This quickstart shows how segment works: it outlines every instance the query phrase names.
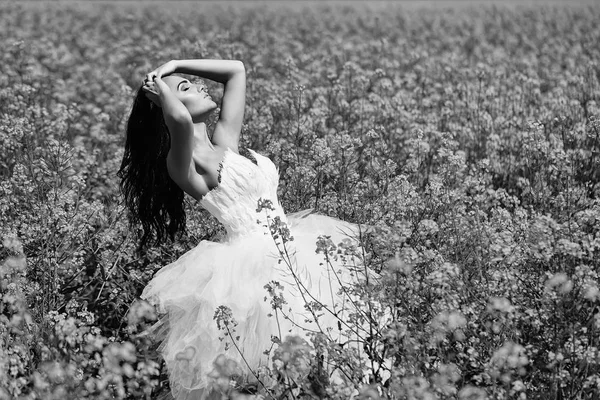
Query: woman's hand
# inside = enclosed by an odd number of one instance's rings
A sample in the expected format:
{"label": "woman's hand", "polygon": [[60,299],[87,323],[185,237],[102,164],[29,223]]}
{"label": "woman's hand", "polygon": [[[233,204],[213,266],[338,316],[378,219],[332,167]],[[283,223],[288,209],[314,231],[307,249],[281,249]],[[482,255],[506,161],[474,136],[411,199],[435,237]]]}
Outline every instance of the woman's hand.
{"label": "woman's hand", "polygon": [[152,81],[148,81],[144,80],[144,84],[142,88],[146,93],[146,96],[157,105],[161,106],[165,93],[171,90],[166,83],[162,80],[159,75],[154,76]]}
{"label": "woman's hand", "polygon": [[153,81],[155,76],[161,78],[172,74],[177,71],[177,60],[171,60],[152,71],[146,75],[145,81]]}
{"label": "woman's hand", "polygon": [[156,78],[161,78],[173,74],[177,69],[177,60],[171,60],[147,74],[143,82],[143,88],[146,93],[146,96],[154,103],[160,107],[161,105],[161,94],[166,90],[170,90],[166,84],[161,80],[157,84]]}
{"label": "woman's hand", "polygon": [[[157,106],[161,107],[160,94],[160,89],[155,81],[150,81],[144,80],[144,83],[142,87],[145,93],[146,97],[152,101]],[[168,85],[166,90],[169,90]],[[159,78],[161,82],[163,80]]]}
{"label": "woman's hand", "polygon": [[168,126],[170,122],[175,123],[187,124],[189,121],[191,124],[191,116],[188,110],[172,91],[166,83],[159,76],[155,76],[153,81],[149,81],[144,84],[143,88],[146,92],[146,96],[157,105],[162,108],[163,114]]}

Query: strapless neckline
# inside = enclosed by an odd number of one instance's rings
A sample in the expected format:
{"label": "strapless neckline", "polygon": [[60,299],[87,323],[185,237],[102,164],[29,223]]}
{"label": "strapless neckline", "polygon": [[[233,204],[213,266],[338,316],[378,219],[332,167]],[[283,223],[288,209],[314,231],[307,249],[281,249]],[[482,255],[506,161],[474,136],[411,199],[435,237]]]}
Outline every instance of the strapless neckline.
{"label": "strapless neckline", "polygon": [[[285,222],[285,214],[277,199],[277,189],[279,176],[276,166],[266,157],[248,148],[248,156],[236,152],[228,147],[224,152],[220,167],[221,177],[219,184],[208,192],[199,202],[200,207],[206,210],[223,224],[227,231],[227,238],[231,239],[264,231],[264,226],[268,220],[279,216],[281,220]],[[258,206],[260,199],[270,201],[268,211],[260,212]],[[250,157],[256,160],[255,164]]]}

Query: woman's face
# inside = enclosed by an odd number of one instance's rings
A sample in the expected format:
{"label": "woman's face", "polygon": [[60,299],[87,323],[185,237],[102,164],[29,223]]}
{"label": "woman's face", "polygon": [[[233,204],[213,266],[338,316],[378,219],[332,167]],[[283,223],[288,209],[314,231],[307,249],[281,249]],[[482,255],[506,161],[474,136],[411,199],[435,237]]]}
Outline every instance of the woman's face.
{"label": "woman's face", "polygon": [[188,80],[182,77],[171,75],[170,76],[164,77],[163,80],[177,97],[186,107],[190,113],[194,122],[205,120],[212,111],[217,108],[217,104],[212,100],[205,87],[202,83],[193,84]]}

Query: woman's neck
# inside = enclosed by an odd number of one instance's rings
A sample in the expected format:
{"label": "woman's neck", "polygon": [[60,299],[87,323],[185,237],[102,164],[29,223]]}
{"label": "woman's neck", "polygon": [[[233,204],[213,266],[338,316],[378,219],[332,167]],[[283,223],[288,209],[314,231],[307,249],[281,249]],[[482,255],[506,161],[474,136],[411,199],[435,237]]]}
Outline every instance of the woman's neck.
{"label": "woman's neck", "polygon": [[207,148],[214,149],[213,145],[209,138],[207,130],[206,123],[202,122],[197,122],[199,123],[194,123],[194,148]]}

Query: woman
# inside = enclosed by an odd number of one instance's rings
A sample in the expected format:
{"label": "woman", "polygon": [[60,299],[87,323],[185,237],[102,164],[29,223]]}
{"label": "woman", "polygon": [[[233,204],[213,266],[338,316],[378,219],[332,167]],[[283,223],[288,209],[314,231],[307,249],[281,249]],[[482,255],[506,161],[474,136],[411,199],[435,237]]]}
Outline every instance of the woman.
{"label": "woman", "polygon": [[[162,341],[160,350],[168,368],[172,393],[176,399],[201,399],[209,395],[215,386],[213,370],[220,368],[224,359],[234,360],[248,380],[260,380],[260,367],[267,365],[275,343],[289,335],[298,335],[308,340],[309,332],[322,332],[341,343],[349,340],[340,333],[345,322],[343,310],[347,296],[338,293],[351,280],[348,265],[351,256],[333,256],[332,246],[357,233],[356,226],[325,216],[304,212],[286,216],[277,199],[278,172],[269,158],[249,150],[250,157],[240,155],[239,140],[245,104],[245,68],[239,60],[180,60],[168,62],[148,74],[136,97],[128,123],[125,153],[119,174],[131,221],[143,227],[141,243],[159,242],[185,228],[183,205],[184,192],[195,199],[225,226],[228,236],[221,242],[203,241],[176,261],[160,270],[144,289],[142,296],[157,307],[162,316],[157,325]],[[192,74],[224,84],[220,115],[211,137],[207,131],[207,120],[217,106],[202,85],[195,84],[173,73]]]}

